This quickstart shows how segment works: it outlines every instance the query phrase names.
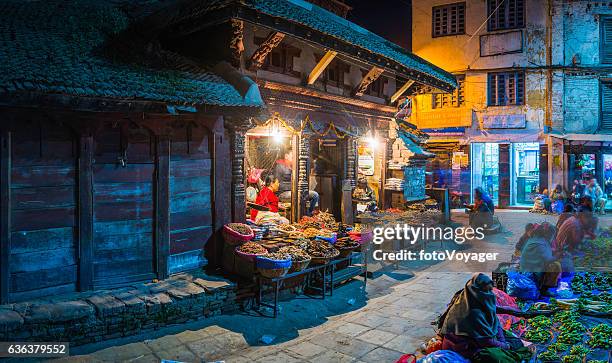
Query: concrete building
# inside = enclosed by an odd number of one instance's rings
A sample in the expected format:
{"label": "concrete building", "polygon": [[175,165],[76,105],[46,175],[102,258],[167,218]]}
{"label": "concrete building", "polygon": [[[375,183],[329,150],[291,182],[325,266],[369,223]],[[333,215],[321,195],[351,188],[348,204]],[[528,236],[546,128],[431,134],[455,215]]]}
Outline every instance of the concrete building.
{"label": "concrete building", "polygon": [[452,2],[447,0],[425,1],[414,0],[413,7],[412,43],[414,53],[455,74],[460,85],[453,95],[429,93],[426,89],[414,99],[411,121],[434,136],[429,143],[429,149],[438,155],[431,166],[430,183],[450,186],[465,193],[478,186],[482,186],[491,193],[499,206],[530,205],[536,192],[560,184],[569,189],[573,180],[595,176],[608,195],[610,209],[612,202],[612,9],[607,2],[589,1],[573,1],[499,0]]}

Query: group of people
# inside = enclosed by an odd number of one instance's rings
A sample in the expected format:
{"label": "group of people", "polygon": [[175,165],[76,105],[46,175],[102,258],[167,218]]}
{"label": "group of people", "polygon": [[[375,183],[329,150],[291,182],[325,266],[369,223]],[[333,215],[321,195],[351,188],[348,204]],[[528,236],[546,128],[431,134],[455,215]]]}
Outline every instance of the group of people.
{"label": "group of people", "polygon": [[546,189],[540,194],[536,196],[534,209],[542,209],[553,213],[560,214],[564,212],[564,208],[569,204],[575,208],[579,206],[588,206],[595,212],[601,214],[605,214],[605,210],[607,199],[607,195],[600,186],[596,178],[589,178],[585,180],[574,180],[571,192],[567,193],[564,191],[561,185],[556,185],[554,189],[550,192]]}

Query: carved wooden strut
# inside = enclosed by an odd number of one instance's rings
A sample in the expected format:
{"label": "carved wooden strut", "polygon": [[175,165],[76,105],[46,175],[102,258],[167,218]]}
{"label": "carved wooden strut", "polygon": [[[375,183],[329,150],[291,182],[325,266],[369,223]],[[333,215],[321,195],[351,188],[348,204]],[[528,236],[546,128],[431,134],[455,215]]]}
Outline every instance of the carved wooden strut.
{"label": "carved wooden strut", "polygon": [[285,34],[278,32],[271,32],[265,40],[253,54],[249,61],[249,67],[253,69],[262,67],[268,54],[285,38]]}
{"label": "carved wooden strut", "polygon": [[368,72],[362,79],[359,85],[354,89],[354,95],[359,97],[363,96],[367,89],[369,85],[375,81],[381,76],[384,71],[382,68],[372,67]]}
{"label": "carved wooden strut", "polygon": [[245,155],[245,137],[247,130],[251,127],[251,123],[250,119],[244,119],[234,123],[228,128],[231,143],[232,159],[232,186],[231,190],[232,200],[232,220],[237,222],[244,221],[246,214],[245,183],[244,165]]}
{"label": "carved wooden strut", "polygon": [[230,42],[230,48],[232,52],[233,61],[235,65],[240,65],[241,57],[244,50],[243,37],[244,29],[244,25],[243,21],[236,19],[231,19],[232,36]]}
{"label": "carved wooden strut", "polygon": [[310,140],[311,134],[304,132],[300,135],[298,161],[298,198],[299,202],[298,209],[298,218],[300,218],[306,214],[306,204],[309,192],[309,180],[311,164],[310,163]]}

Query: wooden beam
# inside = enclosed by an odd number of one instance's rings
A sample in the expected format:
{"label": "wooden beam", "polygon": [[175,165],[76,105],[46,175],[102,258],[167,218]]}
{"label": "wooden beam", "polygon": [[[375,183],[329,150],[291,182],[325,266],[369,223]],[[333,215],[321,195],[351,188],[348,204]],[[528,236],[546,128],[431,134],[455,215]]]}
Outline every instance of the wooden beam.
{"label": "wooden beam", "polygon": [[232,29],[232,33],[229,46],[232,51],[232,61],[235,66],[242,66],[241,62],[244,49],[243,39],[244,33],[244,24],[242,20],[236,19],[231,19],[230,23]]}
{"label": "wooden beam", "polygon": [[353,95],[359,97],[363,96],[367,89],[369,85],[375,81],[381,76],[384,71],[383,68],[376,67],[372,67],[362,79],[357,87],[353,90]]}
{"label": "wooden beam", "polygon": [[411,80],[409,80],[394,93],[391,97],[390,102],[393,103],[397,101],[408,89],[409,87],[413,85],[415,81]]}
{"label": "wooden beam", "polygon": [[311,72],[308,77],[307,82],[308,85],[312,85],[319,77],[335,57],[337,54],[337,52],[329,50],[326,53],[317,64]]}
{"label": "wooden beam", "polygon": [[0,222],[0,304],[9,303],[9,294],[10,272],[9,265],[11,229],[10,214],[11,202],[10,198],[11,152],[11,133],[7,130],[1,130],[0,133]]}
{"label": "wooden beam", "polygon": [[170,140],[168,135],[161,135],[157,137],[157,144],[155,198],[155,231],[156,243],[155,254],[156,272],[159,280],[167,278],[169,274],[168,261],[170,250],[170,234],[169,230],[170,216],[169,190],[170,170]]}
{"label": "wooden beam", "polygon": [[214,236],[212,240],[206,244],[207,254],[209,266],[222,267],[223,249],[224,242],[221,231],[225,224],[232,222],[232,212],[231,208],[232,198],[232,170],[227,166],[231,165],[231,158],[230,139],[224,129],[224,121],[223,117],[218,117],[212,128],[213,134],[213,158],[212,183],[213,220]]}
{"label": "wooden beam", "polygon": [[78,221],[79,256],[78,267],[79,271],[78,278],[78,287],[80,291],[90,290],[93,286],[93,183],[93,171],[92,166],[94,149],[93,136],[89,133],[80,135],[78,170]]}
{"label": "wooden beam", "polygon": [[252,55],[249,61],[248,67],[252,69],[256,69],[261,67],[269,53],[282,41],[286,34],[279,32],[271,32],[268,36],[264,41]]}

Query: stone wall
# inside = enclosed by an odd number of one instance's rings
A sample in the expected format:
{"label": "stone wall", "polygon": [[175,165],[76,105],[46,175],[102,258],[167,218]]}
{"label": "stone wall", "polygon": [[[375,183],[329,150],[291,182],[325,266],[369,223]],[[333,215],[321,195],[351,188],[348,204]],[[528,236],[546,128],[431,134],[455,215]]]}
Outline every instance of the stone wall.
{"label": "stone wall", "polygon": [[132,287],[84,294],[75,294],[51,300],[27,302],[0,306],[0,341],[55,341],[70,342],[73,346],[133,335],[150,330],[155,330],[167,325],[183,323],[234,311],[238,308],[236,296],[236,285],[225,280],[211,279],[203,275],[180,274],[162,282],[136,284]]}

